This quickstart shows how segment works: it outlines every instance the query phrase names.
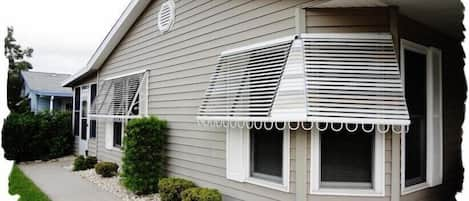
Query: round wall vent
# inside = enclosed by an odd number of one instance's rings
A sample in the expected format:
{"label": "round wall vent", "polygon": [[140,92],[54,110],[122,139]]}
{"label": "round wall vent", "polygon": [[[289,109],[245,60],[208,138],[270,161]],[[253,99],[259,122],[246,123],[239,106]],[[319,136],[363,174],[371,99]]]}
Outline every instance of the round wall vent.
{"label": "round wall vent", "polygon": [[174,23],[175,15],[175,4],[173,0],[170,0],[162,4],[160,10],[158,14],[158,27],[161,32],[165,32],[169,30],[171,30],[170,29]]}

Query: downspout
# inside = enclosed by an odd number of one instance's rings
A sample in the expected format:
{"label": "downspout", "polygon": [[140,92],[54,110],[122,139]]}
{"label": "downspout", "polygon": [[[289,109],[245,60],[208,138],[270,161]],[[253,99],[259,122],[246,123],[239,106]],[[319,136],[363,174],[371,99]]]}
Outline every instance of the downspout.
{"label": "downspout", "polygon": [[[401,159],[400,154],[401,148],[400,135],[391,132],[392,139],[391,140],[391,182],[391,201],[400,201],[401,183],[400,184],[401,174]],[[396,55],[399,65],[400,63],[400,41],[398,20],[399,18],[398,8],[394,6],[389,8],[389,23],[390,27],[389,28],[393,38]]]}
{"label": "downspout", "polygon": [[[292,131],[295,135],[295,148],[296,146],[295,153],[296,157],[295,158],[295,165],[296,169],[295,174],[295,201],[307,201],[307,195],[308,191],[307,186],[307,136],[309,133],[303,130],[298,129],[297,131]],[[295,8],[295,31],[297,35],[305,33],[306,29],[306,16],[305,9],[301,8]]]}

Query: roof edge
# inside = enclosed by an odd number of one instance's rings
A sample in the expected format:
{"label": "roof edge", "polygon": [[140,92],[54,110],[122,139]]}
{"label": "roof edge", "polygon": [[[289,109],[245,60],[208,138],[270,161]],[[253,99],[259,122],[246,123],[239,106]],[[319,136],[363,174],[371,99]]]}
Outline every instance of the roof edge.
{"label": "roof edge", "polygon": [[117,21],[113,26],[104,39],[95,51],[89,60],[86,66],[81,69],[76,73],[71,76],[65,80],[62,84],[63,87],[71,87],[73,82],[81,78],[88,73],[100,69],[102,65],[114,49],[116,47],[144,10],[151,1],[152,0],[132,0],[123,12]]}

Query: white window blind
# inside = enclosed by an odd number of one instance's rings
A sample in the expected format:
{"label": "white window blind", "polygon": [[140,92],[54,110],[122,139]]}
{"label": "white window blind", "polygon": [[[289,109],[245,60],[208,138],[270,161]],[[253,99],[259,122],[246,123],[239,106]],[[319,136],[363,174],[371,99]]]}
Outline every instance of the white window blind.
{"label": "white window blind", "polygon": [[243,122],[245,126],[254,125],[245,122],[316,122],[354,124],[391,125],[408,125],[410,122],[404,94],[404,89],[393,43],[392,36],[388,33],[344,33],[322,34],[303,34],[226,51],[221,54],[216,70],[212,77],[199,111],[198,120],[203,123],[229,126],[229,122]]}
{"label": "white window blind", "polygon": [[209,118],[214,117],[215,119],[227,117],[235,118],[239,117],[250,118],[268,118],[274,99],[277,88],[279,84],[291,44],[291,39],[270,42],[254,47],[249,47],[237,50],[222,53],[220,57],[216,70],[212,77],[204,99],[200,107],[200,116]]}
{"label": "white window blind", "polygon": [[308,119],[315,121],[322,121],[356,123],[385,124],[398,124],[402,125],[409,124],[409,117],[404,96],[404,89],[394,48],[392,38],[390,34],[306,34],[302,37],[304,42],[305,60],[307,83]]}
{"label": "white window blind", "polygon": [[138,117],[142,112],[140,108],[145,101],[145,84],[147,73],[140,73],[131,75],[103,81],[99,83],[97,96],[92,104],[90,115],[92,117],[127,118]]}

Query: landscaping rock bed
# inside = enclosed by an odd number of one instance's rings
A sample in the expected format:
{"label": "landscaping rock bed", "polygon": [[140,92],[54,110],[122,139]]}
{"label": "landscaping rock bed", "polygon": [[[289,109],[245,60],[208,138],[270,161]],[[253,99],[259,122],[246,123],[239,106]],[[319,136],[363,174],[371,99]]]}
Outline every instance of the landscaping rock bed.
{"label": "landscaping rock bed", "polygon": [[72,173],[77,174],[83,178],[95,184],[104,190],[112,193],[124,201],[159,201],[159,197],[158,194],[153,194],[141,196],[138,196],[129,191],[119,183],[119,177],[104,178],[97,174],[94,169],[87,170],[74,172]]}

